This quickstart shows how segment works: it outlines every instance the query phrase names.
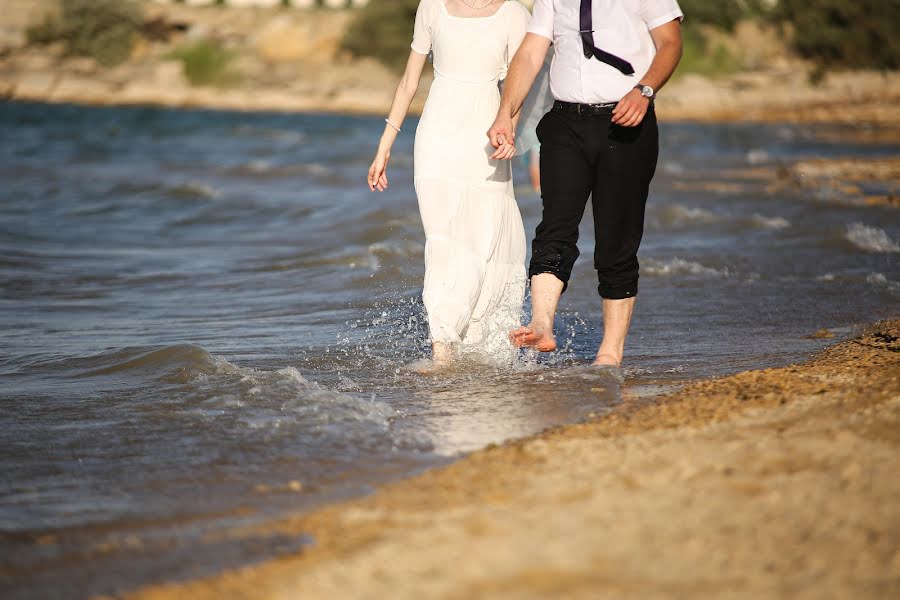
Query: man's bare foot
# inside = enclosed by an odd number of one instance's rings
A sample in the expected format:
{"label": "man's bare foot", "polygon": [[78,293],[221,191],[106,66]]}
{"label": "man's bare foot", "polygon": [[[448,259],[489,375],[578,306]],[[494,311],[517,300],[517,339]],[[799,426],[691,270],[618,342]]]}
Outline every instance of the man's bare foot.
{"label": "man's bare foot", "polygon": [[592,364],[592,366],[604,366],[617,367],[617,368],[621,366],[621,359],[618,358],[610,354],[601,353],[596,356],[595,360]]}
{"label": "man's bare foot", "polygon": [[550,330],[531,325],[524,326],[510,332],[509,339],[514,346],[521,348],[534,348],[542,352],[550,352],[555,350],[557,346],[555,338]]}

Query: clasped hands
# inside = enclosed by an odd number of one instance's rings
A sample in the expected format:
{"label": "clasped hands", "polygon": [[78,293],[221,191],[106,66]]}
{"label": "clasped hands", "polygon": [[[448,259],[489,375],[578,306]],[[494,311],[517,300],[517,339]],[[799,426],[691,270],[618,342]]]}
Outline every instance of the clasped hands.
{"label": "clasped hands", "polygon": [[493,160],[506,160],[511,158],[516,154],[515,145],[515,133],[512,118],[499,113],[494,123],[487,133],[491,144],[496,149],[490,157]]}
{"label": "clasped hands", "polygon": [[[624,127],[636,127],[642,122],[648,110],[650,102],[646,97],[642,96],[638,90],[632,90],[621,99],[612,113],[611,123]],[[490,158],[494,160],[506,160],[512,158],[515,154],[515,135],[512,118],[507,115],[498,114],[494,123],[487,133],[491,144],[496,149]]]}

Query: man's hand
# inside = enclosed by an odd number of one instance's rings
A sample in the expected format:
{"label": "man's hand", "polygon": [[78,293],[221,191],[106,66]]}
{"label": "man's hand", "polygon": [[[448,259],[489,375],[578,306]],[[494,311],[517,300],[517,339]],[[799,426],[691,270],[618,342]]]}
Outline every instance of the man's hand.
{"label": "man's hand", "polygon": [[612,113],[612,123],[624,127],[637,127],[643,120],[649,107],[650,100],[641,94],[638,89],[633,89],[621,99],[615,108]]}
{"label": "man's hand", "polygon": [[487,133],[491,144],[496,150],[490,157],[494,160],[503,160],[511,158],[515,153],[514,143],[515,135],[512,118],[505,114],[501,111],[497,116],[494,123]]}

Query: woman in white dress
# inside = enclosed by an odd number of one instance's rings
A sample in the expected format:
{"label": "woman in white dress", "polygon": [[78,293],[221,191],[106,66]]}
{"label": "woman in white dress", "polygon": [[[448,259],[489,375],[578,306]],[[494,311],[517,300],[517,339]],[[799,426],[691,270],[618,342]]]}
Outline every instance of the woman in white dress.
{"label": "woman in white dress", "polygon": [[396,92],[379,147],[367,177],[371,190],[383,191],[388,187],[387,168],[391,150],[415,93],[428,54],[432,52],[435,77],[416,133],[414,157],[415,188],[426,238],[423,301],[426,308],[433,351],[432,360],[418,365],[423,370],[439,369],[449,364],[459,351],[490,355],[509,347],[507,332],[519,322],[525,287],[525,238],[522,220],[514,197],[510,160],[491,160],[494,150],[486,136],[501,100],[498,87],[526,31],[530,12],[516,0],[421,0],[417,13],[412,51]]}

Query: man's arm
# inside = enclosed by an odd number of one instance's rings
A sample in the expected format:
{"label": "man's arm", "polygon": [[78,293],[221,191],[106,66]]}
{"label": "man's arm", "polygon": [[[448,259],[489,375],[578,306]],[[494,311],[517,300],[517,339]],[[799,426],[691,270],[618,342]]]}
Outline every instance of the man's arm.
{"label": "man's arm", "polygon": [[[682,45],[680,20],[676,19],[649,31],[658,50],[648,70],[640,82],[653,88],[655,92],[659,91],[672,75],[680,60],[682,53]],[[641,123],[649,107],[650,100],[640,94],[639,90],[633,89],[621,99],[612,114],[612,122],[620,126],[633,127]]]}
{"label": "man's arm", "polygon": [[551,42],[548,38],[529,32],[523,40],[510,65],[505,81],[500,106],[494,123],[487,133],[492,145],[497,151],[492,155],[491,159],[507,159],[514,155],[515,151],[514,147],[515,133],[513,118],[517,116],[532,85],[542,66]]}

